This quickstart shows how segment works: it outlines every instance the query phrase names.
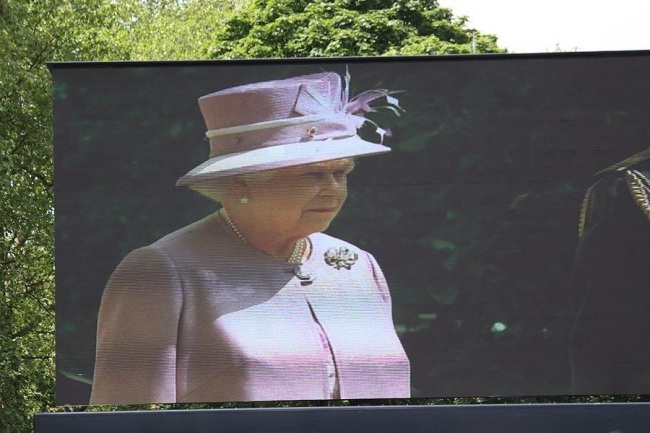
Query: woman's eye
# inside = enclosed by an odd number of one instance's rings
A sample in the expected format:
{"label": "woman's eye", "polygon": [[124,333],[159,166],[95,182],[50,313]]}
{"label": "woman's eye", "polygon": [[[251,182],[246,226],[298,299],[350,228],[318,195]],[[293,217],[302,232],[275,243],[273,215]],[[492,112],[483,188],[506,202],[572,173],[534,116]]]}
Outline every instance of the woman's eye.
{"label": "woman's eye", "polygon": [[340,169],[342,170],[330,171],[307,172],[302,174],[303,177],[311,179],[320,180],[332,175],[336,179],[343,179],[349,174],[350,170]]}

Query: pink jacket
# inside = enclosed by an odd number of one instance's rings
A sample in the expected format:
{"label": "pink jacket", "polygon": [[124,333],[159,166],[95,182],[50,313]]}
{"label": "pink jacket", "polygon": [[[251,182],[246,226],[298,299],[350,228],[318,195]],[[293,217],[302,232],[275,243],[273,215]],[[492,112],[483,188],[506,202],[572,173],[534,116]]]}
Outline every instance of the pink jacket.
{"label": "pink jacket", "polygon": [[[315,319],[319,322],[328,338],[334,355],[342,399],[375,398],[404,398],[410,396],[410,369],[408,360],[393,327],[390,294],[381,270],[371,255],[345,242],[321,233],[311,235],[312,255],[299,271],[312,277],[312,283],[304,286],[294,274],[294,265],[275,260],[245,244],[232,233],[216,213],[127,255],[113,273],[105,289],[99,314],[95,371],[90,404],[127,404],[161,402],[191,402],[329,399],[326,357]],[[360,257],[350,269],[327,265],[323,255],[331,247],[347,247]]]}

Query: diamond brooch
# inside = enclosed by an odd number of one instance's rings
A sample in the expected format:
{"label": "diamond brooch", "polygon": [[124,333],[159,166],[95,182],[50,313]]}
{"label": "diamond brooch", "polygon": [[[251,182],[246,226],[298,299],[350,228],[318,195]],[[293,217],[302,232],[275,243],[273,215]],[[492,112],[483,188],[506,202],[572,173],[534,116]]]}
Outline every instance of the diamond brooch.
{"label": "diamond brooch", "polygon": [[349,270],[352,266],[358,259],[358,254],[352,251],[345,247],[336,248],[332,247],[327,250],[324,254],[324,259],[327,264],[334,267],[338,269],[344,268]]}

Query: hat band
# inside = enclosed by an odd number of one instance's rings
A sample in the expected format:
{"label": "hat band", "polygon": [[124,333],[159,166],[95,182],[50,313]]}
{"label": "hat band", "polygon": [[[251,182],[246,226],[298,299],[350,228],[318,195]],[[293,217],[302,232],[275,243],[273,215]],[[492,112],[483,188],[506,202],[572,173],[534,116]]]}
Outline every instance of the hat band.
{"label": "hat band", "polygon": [[205,133],[206,137],[210,139],[216,137],[234,134],[238,133],[291,126],[307,123],[318,122],[324,120],[345,120],[351,116],[347,114],[343,114],[323,113],[282,119],[278,119],[249,124],[210,130]]}

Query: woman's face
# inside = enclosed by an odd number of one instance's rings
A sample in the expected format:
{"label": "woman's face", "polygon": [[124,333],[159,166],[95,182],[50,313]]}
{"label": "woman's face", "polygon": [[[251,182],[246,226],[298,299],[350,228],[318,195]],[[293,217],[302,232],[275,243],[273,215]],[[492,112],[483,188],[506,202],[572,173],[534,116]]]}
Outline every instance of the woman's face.
{"label": "woman's face", "polygon": [[273,170],[268,178],[253,179],[245,182],[245,195],[250,201],[245,205],[247,213],[257,218],[256,225],[281,237],[303,237],[312,233],[325,230],[340,210],[347,196],[347,177],[354,167],[354,162],[351,158],[297,166]]}

